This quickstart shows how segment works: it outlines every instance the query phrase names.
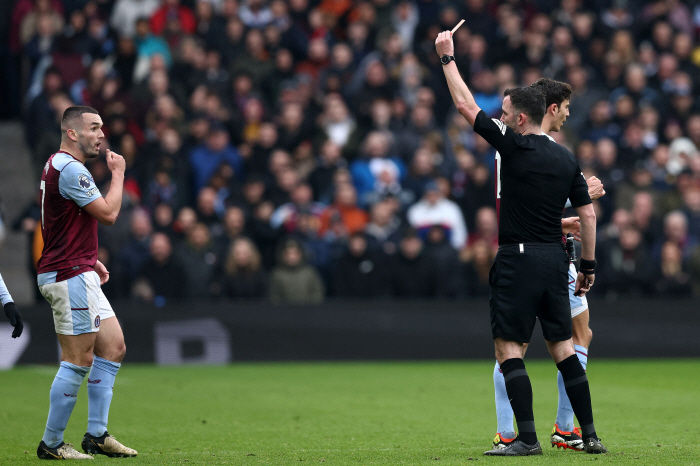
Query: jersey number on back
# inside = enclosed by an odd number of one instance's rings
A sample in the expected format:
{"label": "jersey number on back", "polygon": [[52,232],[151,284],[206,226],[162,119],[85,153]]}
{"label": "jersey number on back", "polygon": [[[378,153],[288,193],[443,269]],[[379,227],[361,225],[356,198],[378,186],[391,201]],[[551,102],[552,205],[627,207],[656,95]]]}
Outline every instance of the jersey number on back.
{"label": "jersey number on back", "polygon": [[42,194],[41,209],[41,221],[42,229],[44,229],[44,209],[45,189],[45,180],[41,180],[40,185],[40,189]]}

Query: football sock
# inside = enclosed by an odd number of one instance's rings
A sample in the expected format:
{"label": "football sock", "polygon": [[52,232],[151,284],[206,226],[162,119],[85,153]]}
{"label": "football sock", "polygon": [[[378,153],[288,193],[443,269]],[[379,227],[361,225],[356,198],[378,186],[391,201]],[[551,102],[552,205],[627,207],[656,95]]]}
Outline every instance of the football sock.
{"label": "football sock", "polygon": [[518,436],[520,440],[529,445],[534,445],[537,441],[533,410],[533,397],[531,385],[523,360],[520,358],[512,358],[504,361],[501,365],[508,395],[516,420],[518,431]]}
{"label": "football sock", "polygon": [[77,400],[78,391],[83,380],[91,368],[79,366],[63,361],[61,364],[52,384],[50,392],[50,407],[45,432],[42,440],[48,447],[53,448],[59,446],[63,441],[63,435],[69,419]]}
{"label": "football sock", "polygon": [[514,417],[513,410],[510,404],[506,388],[504,377],[499,364],[496,362],[493,375],[495,394],[495,400],[497,419],[497,432],[506,438],[514,438],[516,435],[513,426]]}
{"label": "football sock", "polygon": [[[558,405],[556,422],[560,430],[567,432],[573,431],[574,427],[574,413],[570,401],[566,392],[564,381],[560,371],[557,375],[558,395]],[[585,372],[587,365],[587,358],[588,350],[584,347],[579,345],[575,345],[576,354]]]}
{"label": "football sock", "polygon": [[593,420],[591,401],[588,379],[582,365],[576,356],[573,355],[556,364],[561,373],[572,408],[581,425],[582,434],[583,440],[592,437],[597,438]]}
{"label": "football sock", "polygon": [[576,354],[576,355],[580,362],[585,372],[587,369],[588,349],[583,346],[579,345],[575,345],[574,347]]}
{"label": "football sock", "polygon": [[103,435],[107,428],[108,417],[111,400],[112,401],[114,380],[121,365],[117,363],[95,356],[93,360],[92,368],[88,377],[88,423],[87,432],[94,437],[99,437]]}

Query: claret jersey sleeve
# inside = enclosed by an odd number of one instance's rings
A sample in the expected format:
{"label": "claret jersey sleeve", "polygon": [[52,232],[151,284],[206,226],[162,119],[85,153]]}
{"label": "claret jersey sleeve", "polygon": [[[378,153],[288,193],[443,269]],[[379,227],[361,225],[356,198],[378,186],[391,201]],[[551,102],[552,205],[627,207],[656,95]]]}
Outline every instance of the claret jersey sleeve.
{"label": "claret jersey sleeve", "polygon": [[592,203],[588,190],[588,186],[585,177],[582,172],[579,165],[577,163],[576,171],[569,195],[569,201],[571,206],[575,208]]}
{"label": "claret jersey sleeve", "polygon": [[65,165],[59,177],[59,192],[64,198],[72,200],[81,208],[99,198],[101,194],[94,181],[92,176],[85,166],[78,162],[73,162]]}

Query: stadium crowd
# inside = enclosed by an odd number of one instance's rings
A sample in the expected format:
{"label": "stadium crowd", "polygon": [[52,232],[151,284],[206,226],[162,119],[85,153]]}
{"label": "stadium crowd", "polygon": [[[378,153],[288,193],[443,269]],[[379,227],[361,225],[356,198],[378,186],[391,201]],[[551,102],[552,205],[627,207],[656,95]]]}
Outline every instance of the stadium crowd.
{"label": "stadium crowd", "polygon": [[[592,293],[613,297],[623,294],[687,295],[700,293],[700,15],[699,1],[564,0],[454,1],[420,0],[16,0],[11,19],[9,45],[22,80],[22,113],[37,183],[45,161],[60,145],[59,119],[69,105],[90,105],[99,111],[104,121],[104,145],[127,158],[124,204],[116,226],[100,230],[100,259],[112,272],[104,291],[110,299],[131,297],[160,304],[182,297],[266,298],[276,302],[319,302],[328,297],[487,297],[489,271],[498,246],[494,188],[494,151],[453,108],[434,43],[438,33],[466,20],[455,36],[456,62],[482,110],[498,119],[504,90],[545,76],[570,83],[574,90],[568,120],[554,139],[574,151],[587,177],[594,175],[603,181],[607,194],[594,203],[598,216],[598,278]],[[41,202],[37,197],[14,226],[26,232],[34,246],[32,264],[40,250],[35,237]],[[110,174],[103,157],[87,164],[104,195]]]}

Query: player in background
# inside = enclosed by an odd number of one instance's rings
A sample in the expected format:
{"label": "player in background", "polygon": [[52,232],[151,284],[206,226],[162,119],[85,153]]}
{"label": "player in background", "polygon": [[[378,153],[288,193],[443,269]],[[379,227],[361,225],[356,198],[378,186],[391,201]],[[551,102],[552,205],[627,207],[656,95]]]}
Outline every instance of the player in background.
{"label": "player in background", "polygon": [[40,459],[94,459],[90,455],[81,453],[65,442],[63,436],[83,379],[88,376],[88,427],[81,445],[85,452],[113,457],[136,456],[138,451],[124,446],[106,431],[115,378],[126,350],[122,330],[109,303],[100,287],[109,280],[109,272],[97,258],[97,223],[113,225],[121,208],[125,165],[124,157],[106,150],[107,165],[112,175],[109,193],[103,198],[84,162],[98,156],[101,143],[104,137],[102,120],[97,111],[89,107],[79,106],[66,109],[61,120],[61,149],[50,157],[43,169],[41,180],[41,228],[44,246],[38,265],[38,284],[40,292],[52,306],[55,328],[61,349],[61,363],[50,390],[50,407],[45,432],[37,450]]}
{"label": "player in background", "polygon": [[23,322],[19,311],[13,300],[13,299],[9,292],[1,275],[0,276],[0,302],[2,303],[5,313],[14,329],[12,333],[12,338],[17,338],[23,333]]}
{"label": "player in background", "polygon": [[[531,85],[543,91],[546,101],[546,111],[542,124],[542,133],[553,139],[546,133],[559,131],[569,114],[569,107],[572,90],[569,84],[547,78],[542,78]],[[588,348],[592,337],[592,332],[589,327],[589,311],[586,297],[574,295],[577,272],[572,262],[569,269],[569,298],[571,310],[574,347],[578,358],[585,371],[587,364]],[[557,418],[550,439],[552,446],[580,451],[584,449],[580,429],[574,427],[574,413],[566,392],[562,376],[559,371],[557,376],[558,394]],[[493,373],[497,419],[497,433],[493,441],[493,450],[505,449],[518,436],[513,428],[514,422],[513,411],[507,395],[504,377],[497,361]],[[587,182],[591,199],[598,199],[605,194],[602,183],[595,177],[590,177]],[[564,234],[571,232],[577,237],[579,226],[577,217],[561,219]],[[525,343],[523,355],[528,347]]]}

